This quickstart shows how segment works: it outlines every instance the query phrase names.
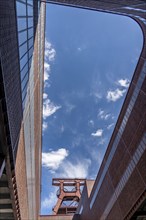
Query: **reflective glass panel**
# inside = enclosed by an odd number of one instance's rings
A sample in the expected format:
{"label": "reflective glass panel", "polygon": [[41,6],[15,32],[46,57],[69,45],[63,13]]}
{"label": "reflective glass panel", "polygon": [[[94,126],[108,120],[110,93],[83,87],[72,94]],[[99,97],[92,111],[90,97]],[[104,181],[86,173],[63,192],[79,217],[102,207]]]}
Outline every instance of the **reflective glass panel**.
{"label": "reflective glass panel", "polygon": [[20,69],[22,69],[27,62],[28,60],[28,54],[26,53],[24,57],[20,60]]}
{"label": "reflective glass panel", "polygon": [[28,71],[28,62],[21,71],[21,81],[22,81],[25,75]]}
{"label": "reflective glass panel", "polygon": [[17,22],[18,20],[18,31],[20,31],[26,29],[27,25],[26,20],[26,18],[18,18]]}
{"label": "reflective glass panel", "polygon": [[29,48],[31,48],[33,45],[33,38],[31,38],[28,43],[29,44]]}
{"label": "reflective glass panel", "polygon": [[25,86],[25,87],[22,93],[22,99],[23,101],[25,97],[27,92],[27,86],[28,82]]}
{"label": "reflective glass panel", "polygon": [[33,28],[30,28],[28,31],[28,38],[32,37],[33,35]]}
{"label": "reflective glass panel", "polygon": [[20,58],[26,53],[27,49],[27,43],[23,44],[23,45],[19,47],[19,54]]}
{"label": "reflective glass panel", "polygon": [[28,17],[29,16],[33,16],[33,7],[28,5],[27,8]]}
{"label": "reflective glass panel", "polygon": [[24,79],[23,80],[21,84],[22,88],[22,92],[27,82],[29,77],[28,78],[28,74],[26,74]]}
{"label": "reflective glass panel", "polygon": [[25,96],[22,103],[23,109],[23,111],[25,106],[26,94]]}
{"label": "reflective glass panel", "polygon": [[28,27],[32,27],[33,25],[33,18],[28,18]]}
{"label": "reflective glass panel", "polygon": [[32,55],[33,51],[33,46],[29,51],[29,59]]}
{"label": "reflective glass panel", "polygon": [[27,40],[27,33],[28,32],[24,31],[18,34],[19,44],[20,45]]}
{"label": "reflective glass panel", "polygon": [[26,4],[20,2],[16,2],[17,14],[17,16],[26,16]]}
{"label": "reflective glass panel", "polygon": [[33,5],[33,0],[27,0],[27,3]]}
{"label": "reflective glass panel", "polygon": [[16,0],[19,1],[26,3],[27,0]]}
{"label": "reflective glass panel", "polygon": [[32,56],[29,60],[29,69],[31,66]]}

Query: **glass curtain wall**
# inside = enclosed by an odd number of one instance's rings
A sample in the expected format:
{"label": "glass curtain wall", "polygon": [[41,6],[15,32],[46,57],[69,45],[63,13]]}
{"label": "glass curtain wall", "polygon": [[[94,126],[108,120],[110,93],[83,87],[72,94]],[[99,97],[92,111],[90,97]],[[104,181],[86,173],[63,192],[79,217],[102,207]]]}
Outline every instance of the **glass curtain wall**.
{"label": "glass curtain wall", "polygon": [[22,102],[23,108],[24,110],[25,101],[27,92],[27,88],[29,77],[29,72],[31,65],[32,56],[33,52],[34,38],[34,31],[33,12],[33,0],[16,0],[16,4],[17,22],[18,39],[19,49],[20,69],[21,79]]}

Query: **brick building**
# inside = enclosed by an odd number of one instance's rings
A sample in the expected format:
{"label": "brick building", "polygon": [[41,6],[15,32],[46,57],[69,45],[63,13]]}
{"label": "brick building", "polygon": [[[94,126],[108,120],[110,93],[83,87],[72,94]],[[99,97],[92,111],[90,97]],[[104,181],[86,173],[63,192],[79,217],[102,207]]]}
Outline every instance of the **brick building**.
{"label": "brick building", "polygon": [[9,1],[2,0],[0,3],[0,219],[36,219],[39,213],[41,169],[41,152],[42,102],[43,80],[44,35],[45,21],[45,4],[39,1],[27,0],[7,0]]}
{"label": "brick building", "polygon": [[[16,219],[33,220],[40,219],[45,220],[58,219],[62,220],[73,219],[88,220],[109,219],[113,220],[132,219],[140,220],[146,218],[146,2],[143,0],[125,0],[121,1],[109,0],[104,1],[94,0],[41,0],[1,0],[0,3],[0,219]],[[39,216],[40,202],[41,150],[41,127],[43,78],[44,48],[45,12],[45,2],[71,6],[118,14],[125,16],[129,16],[139,24],[143,32],[144,43],[142,51],[137,65],[124,103],[122,108],[103,161],[94,184],[87,181],[78,207],[77,212],[74,216]]]}

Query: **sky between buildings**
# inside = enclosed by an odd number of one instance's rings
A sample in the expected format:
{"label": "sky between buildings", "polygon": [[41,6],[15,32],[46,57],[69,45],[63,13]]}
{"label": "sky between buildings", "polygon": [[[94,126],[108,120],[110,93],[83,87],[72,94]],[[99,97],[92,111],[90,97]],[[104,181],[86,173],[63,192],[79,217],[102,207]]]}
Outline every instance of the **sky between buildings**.
{"label": "sky between buildings", "polygon": [[44,86],[43,123],[42,177],[41,214],[49,214],[56,201],[56,187],[52,187],[52,178],[58,177],[67,178],[87,178],[94,179],[97,174],[112,133],[114,129],[117,119],[133,74],[142,48],[143,40],[142,33],[137,23],[132,19],[122,16],[68,7],[47,4],[46,11],[46,30]]}

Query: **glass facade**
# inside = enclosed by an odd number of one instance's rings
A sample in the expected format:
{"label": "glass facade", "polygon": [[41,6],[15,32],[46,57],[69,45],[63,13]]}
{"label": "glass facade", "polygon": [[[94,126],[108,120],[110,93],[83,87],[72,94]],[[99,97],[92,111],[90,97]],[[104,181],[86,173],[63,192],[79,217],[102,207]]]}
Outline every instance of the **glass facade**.
{"label": "glass facade", "polygon": [[[37,219],[37,213],[38,211],[36,206],[37,192],[37,187],[35,183],[42,178],[37,179],[40,172],[36,175],[35,161],[36,157],[36,148],[41,146],[41,143],[36,144],[36,140],[35,138],[36,132],[41,142],[41,123],[36,130],[35,117],[36,116],[38,124],[41,119],[42,103],[40,99],[42,99],[43,68],[41,69],[44,62],[43,56],[44,52],[44,18],[44,14],[40,14],[45,12],[45,5],[40,3],[40,1],[28,0],[16,0],[17,25],[18,37],[19,58],[20,64],[21,91],[22,93],[23,118],[25,150],[26,164],[26,169],[28,200],[28,213],[29,219]],[[35,108],[36,104],[41,105],[36,107],[40,109],[37,113]],[[40,169],[41,162],[40,158],[39,161],[38,169]],[[40,150],[38,157],[41,158],[41,147]],[[35,48],[34,45],[34,40],[35,42]]]}
{"label": "glass facade", "polygon": [[[40,2],[39,0],[36,1],[32,0],[16,0],[17,25],[18,37],[18,41],[20,68],[21,87],[22,95],[23,115],[24,137],[25,146],[26,168],[27,183],[28,199],[28,213],[29,219],[37,219],[37,214],[38,210],[35,202],[38,196],[39,192],[36,188],[40,185],[39,181],[41,180],[41,173],[40,169],[41,165],[41,129],[42,125],[41,121],[42,113],[42,95],[43,91],[44,53],[45,14],[45,4]],[[36,171],[36,152],[38,148],[39,153],[37,153],[38,167]],[[36,118],[37,120],[37,130],[36,127]],[[36,143],[36,139],[40,141]],[[38,185],[34,184],[38,181]]]}
{"label": "glass facade", "polygon": [[33,53],[34,37],[34,33],[33,14],[33,0],[17,0],[16,3],[17,23],[18,38],[19,48],[20,69],[21,81],[22,101],[23,108],[24,110],[24,106],[27,92],[27,87],[29,78],[29,74],[30,70],[32,57]]}

